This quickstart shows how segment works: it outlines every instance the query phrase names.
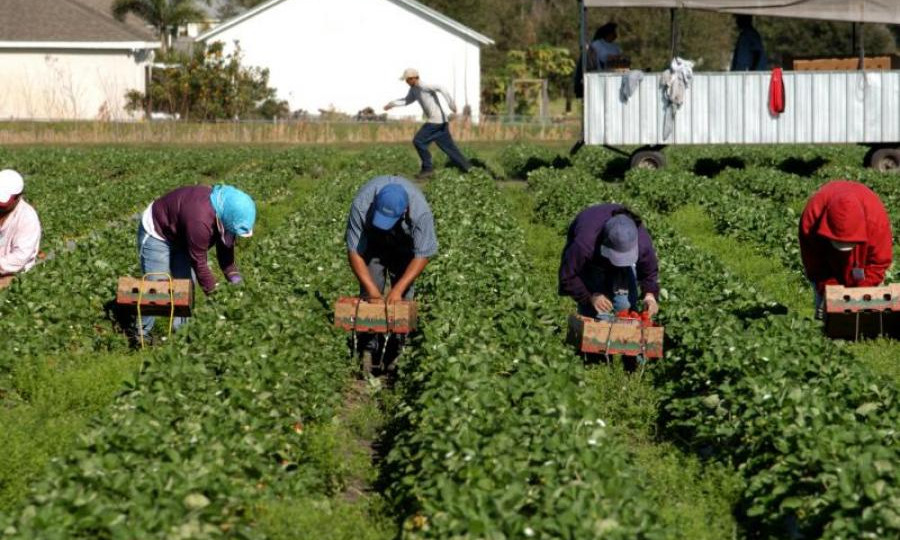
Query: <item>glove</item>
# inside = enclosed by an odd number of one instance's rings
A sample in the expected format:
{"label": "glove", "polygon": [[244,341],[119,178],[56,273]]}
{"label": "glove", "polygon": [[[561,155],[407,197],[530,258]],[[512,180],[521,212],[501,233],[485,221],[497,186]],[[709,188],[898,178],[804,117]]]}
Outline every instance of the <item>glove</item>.
{"label": "glove", "polygon": [[243,280],[241,275],[238,273],[234,273],[227,276],[227,278],[230,284],[236,285],[242,283]]}

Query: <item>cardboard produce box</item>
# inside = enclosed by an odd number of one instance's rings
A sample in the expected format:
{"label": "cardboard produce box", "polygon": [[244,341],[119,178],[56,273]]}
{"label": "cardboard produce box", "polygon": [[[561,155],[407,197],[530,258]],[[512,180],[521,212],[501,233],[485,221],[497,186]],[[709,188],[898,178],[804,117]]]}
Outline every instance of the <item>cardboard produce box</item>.
{"label": "cardboard produce box", "polygon": [[342,297],[337,300],[335,307],[335,326],[348,331],[406,334],[415,330],[417,322],[417,305],[415,301],[403,301],[388,305],[382,300],[370,301],[362,300],[356,297]]}
{"label": "cardboard produce box", "polygon": [[[785,69],[797,71],[840,71],[857,70],[859,66],[859,56],[847,56],[845,57],[786,57]],[[880,55],[878,56],[867,56],[864,60],[864,70],[883,70],[900,69],[900,55]]]}
{"label": "cardboard produce box", "polygon": [[116,301],[118,305],[137,308],[139,298],[142,315],[168,315],[173,312],[170,304],[174,304],[174,316],[190,316],[194,299],[194,292],[193,281],[189,279],[175,279],[171,281],[171,291],[170,287],[170,281],[164,279],[159,281],[126,276],[119,278],[117,286]]}
{"label": "cardboard produce box", "polygon": [[602,321],[572,313],[569,318],[569,328],[567,341],[583,353],[616,354],[628,356],[637,356],[642,354],[647,358],[663,358],[663,351],[664,327],[656,326],[645,327],[637,320],[615,320],[611,322]]}
{"label": "cardboard produce box", "polygon": [[886,286],[849,288],[842,286],[826,286],[825,297],[825,331],[828,336],[840,339],[855,340],[860,338],[881,336],[900,337],[900,283]]}

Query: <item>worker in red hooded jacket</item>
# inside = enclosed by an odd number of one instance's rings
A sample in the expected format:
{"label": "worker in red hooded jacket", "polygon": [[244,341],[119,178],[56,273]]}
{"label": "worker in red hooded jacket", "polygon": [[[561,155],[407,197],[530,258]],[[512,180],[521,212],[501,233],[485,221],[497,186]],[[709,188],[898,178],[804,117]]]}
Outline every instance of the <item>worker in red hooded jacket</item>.
{"label": "worker in red hooded jacket", "polygon": [[890,220],[883,204],[877,195],[862,183],[840,180],[828,182],[812,195],[802,214],[799,227],[799,238],[802,260],[807,278],[812,282],[815,288],[816,316],[821,319],[825,285],[843,285],[849,287],[876,286],[881,284],[892,261],[892,236]]}

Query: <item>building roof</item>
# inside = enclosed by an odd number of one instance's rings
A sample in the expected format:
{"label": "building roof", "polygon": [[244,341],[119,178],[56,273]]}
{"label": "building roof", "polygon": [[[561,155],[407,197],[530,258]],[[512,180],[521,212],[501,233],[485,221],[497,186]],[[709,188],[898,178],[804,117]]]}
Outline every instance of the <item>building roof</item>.
{"label": "building roof", "polygon": [[[75,0],[78,2],[108,17],[112,18],[112,6],[116,0]],[[130,12],[124,19],[125,24],[130,27],[144,33],[148,33],[152,36],[153,31],[148,23]]]}
{"label": "building roof", "polygon": [[[407,9],[459,36],[481,45],[491,45],[495,42],[490,38],[454,20],[449,17],[414,0],[384,0],[391,2]],[[197,37],[197,41],[205,41],[216,36],[220,33],[241,23],[287,0],[269,0],[221,24]]]}
{"label": "building roof", "polygon": [[150,33],[117,21],[109,14],[105,14],[77,0],[1,0],[0,5],[0,47],[38,47],[134,49],[155,47],[159,44]]}

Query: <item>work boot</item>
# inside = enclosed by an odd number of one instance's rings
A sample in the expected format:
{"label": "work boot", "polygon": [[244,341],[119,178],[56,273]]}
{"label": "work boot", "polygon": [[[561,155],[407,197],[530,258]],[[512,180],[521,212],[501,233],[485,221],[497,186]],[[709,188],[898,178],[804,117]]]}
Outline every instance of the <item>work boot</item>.
{"label": "work boot", "polygon": [[420,172],[415,175],[415,179],[421,181],[426,180],[430,178],[434,175],[434,171],[432,170],[421,170]]}

